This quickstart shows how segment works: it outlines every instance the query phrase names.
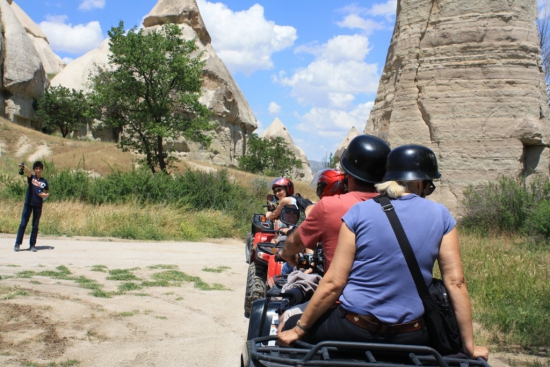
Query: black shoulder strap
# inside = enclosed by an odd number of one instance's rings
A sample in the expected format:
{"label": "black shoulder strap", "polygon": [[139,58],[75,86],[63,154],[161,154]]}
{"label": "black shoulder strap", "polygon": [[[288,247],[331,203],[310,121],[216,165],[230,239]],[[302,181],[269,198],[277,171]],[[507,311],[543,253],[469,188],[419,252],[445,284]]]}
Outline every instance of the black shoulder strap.
{"label": "black shoulder strap", "polygon": [[389,198],[385,196],[379,196],[372,199],[381,205],[388,218],[393,229],[406,261],[420,296],[423,299],[430,296],[428,289],[420,270],[418,263],[399,219]]}

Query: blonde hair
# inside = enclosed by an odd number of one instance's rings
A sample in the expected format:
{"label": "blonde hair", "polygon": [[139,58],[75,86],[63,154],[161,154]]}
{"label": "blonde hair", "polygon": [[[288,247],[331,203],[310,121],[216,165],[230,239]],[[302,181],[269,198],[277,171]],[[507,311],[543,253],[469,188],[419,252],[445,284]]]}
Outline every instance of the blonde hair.
{"label": "blonde hair", "polygon": [[389,198],[396,199],[400,197],[409,192],[408,188],[405,182],[399,181],[389,181],[381,183],[375,185],[378,192],[382,195],[388,196]]}

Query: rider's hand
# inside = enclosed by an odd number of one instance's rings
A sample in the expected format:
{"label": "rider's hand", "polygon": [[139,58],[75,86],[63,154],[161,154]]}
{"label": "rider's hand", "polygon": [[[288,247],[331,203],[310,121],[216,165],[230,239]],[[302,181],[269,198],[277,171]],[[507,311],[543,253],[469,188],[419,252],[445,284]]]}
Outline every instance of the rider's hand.
{"label": "rider's hand", "polygon": [[487,361],[488,360],[489,352],[487,348],[482,346],[474,346],[474,351],[472,355],[468,355],[469,358],[476,359],[480,357]]}
{"label": "rider's hand", "polygon": [[282,250],[277,254],[290,265],[293,267],[298,265],[298,257],[297,253],[295,256],[288,257],[290,256],[283,256],[283,250]]}
{"label": "rider's hand", "polygon": [[305,335],[304,331],[303,331],[296,326],[294,328],[289,330],[278,333],[278,345],[287,347],[294,343],[296,341],[300,339]]}

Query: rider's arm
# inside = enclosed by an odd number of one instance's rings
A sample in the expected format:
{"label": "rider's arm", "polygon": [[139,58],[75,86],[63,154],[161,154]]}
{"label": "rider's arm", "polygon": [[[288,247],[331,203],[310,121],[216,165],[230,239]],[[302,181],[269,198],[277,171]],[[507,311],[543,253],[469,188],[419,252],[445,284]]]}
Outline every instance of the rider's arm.
{"label": "rider's arm", "polygon": [[460,255],[460,249],[457,230],[456,227],[443,237],[440,248],[438,257],[438,261],[444,284],[449,294],[453,307],[455,311],[462,342],[464,352],[468,357],[473,358],[481,357],[487,360],[488,356],[488,352],[487,348],[474,345],[471,305],[462,267]]}
{"label": "rider's arm", "polygon": [[[335,254],[331,265],[328,271],[322,279],[317,289],[300,319],[300,323],[303,328],[308,329],[326,312],[332,307],[341,294],[346,284],[355,258],[356,247],[355,242],[355,235],[343,222],[340,232]],[[305,334],[302,329],[297,326],[292,329],[279,334],[279,345],[288,346]]]}
{"label": "rider's arm", "polygon": [[270,211],[266,212],[266,218],[270,220],[273,220],[278,218],[279,217],[283,207],[286,205],[290,205],[292,203],[292,199],[290,197],[286,197],[282,199],[277,207],[274,211]]}

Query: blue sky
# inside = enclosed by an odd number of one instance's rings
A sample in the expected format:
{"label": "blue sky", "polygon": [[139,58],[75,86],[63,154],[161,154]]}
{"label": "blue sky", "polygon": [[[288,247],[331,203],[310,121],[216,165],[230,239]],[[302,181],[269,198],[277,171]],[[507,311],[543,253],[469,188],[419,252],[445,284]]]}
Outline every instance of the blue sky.
{"label": "blue sky", "polygon": [[[287,126],[296,144],[304,150],[310,160],[323,160],[336,149],[352,127],[363,130],[373,103],[393,30],[395,19],[396,0],[349,1],[309,0],[224,0],[219,2],[203,0],[196,0],[212,40],[213,47],[227,66],[246,97],[258,121],[260,134],[277,117]],[[139,25],[155,4],[157,0],[16,0],[19,6],[37,23],[47,36],[54,51],[67,62],[98,46],[107,36],[107,31],[122,20],[127,28]]]}

